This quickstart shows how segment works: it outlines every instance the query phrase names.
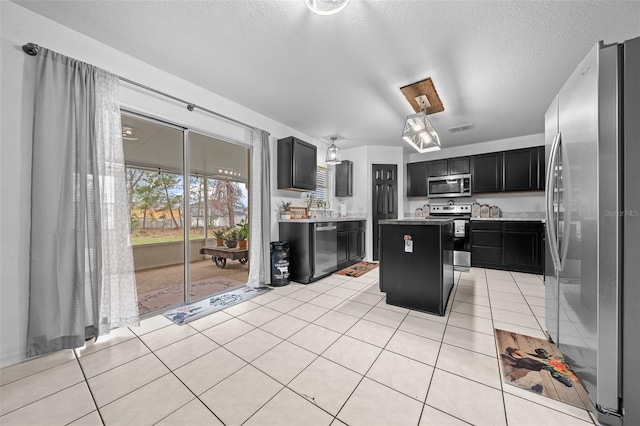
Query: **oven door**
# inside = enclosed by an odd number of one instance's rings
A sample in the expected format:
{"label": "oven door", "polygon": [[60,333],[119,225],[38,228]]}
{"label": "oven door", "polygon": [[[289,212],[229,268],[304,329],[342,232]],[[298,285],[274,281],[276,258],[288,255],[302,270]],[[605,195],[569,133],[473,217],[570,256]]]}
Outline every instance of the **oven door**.
{"label": "oven door", "polygon": [[470,248],[469,219],[454,219],[454,268],[458,268],[458,270],[467,270],[470,266],[470,260],[471,255]]}

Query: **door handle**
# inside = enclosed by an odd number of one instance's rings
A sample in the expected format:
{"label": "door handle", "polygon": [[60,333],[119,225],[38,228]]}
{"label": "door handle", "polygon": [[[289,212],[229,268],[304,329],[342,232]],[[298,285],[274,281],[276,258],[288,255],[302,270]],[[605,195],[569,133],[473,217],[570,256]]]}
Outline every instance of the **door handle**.
{"label": "door handle", "polygon": [[324,227],[316,227],[316,230],[319,231],[328,231],[337,229],[337,226],[326,226]]}
{"label": "door handle", "polygon": [[556,230],[554,219],[554,208],[553,197],[555,189],[554,180],[555,165],[557,157],[558,148],[560,144],[561,134],[557,133],[553,140],[550,153],[549,164],[547,169],[546,184],[546,205],[545,209],[547,237],[548,237],[551,255],[555,270],[561,270],[561,267]]}

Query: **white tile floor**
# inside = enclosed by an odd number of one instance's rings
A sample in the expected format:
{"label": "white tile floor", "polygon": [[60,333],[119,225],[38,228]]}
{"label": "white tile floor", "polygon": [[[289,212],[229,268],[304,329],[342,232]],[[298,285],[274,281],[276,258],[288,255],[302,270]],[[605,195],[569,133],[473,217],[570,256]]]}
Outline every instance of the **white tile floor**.
{"label": "white tile floor", "polygon": [[143,321],[140,327],[118,330],[109,337],[75,351],[68,350],[0,370],[0,425],[117,425],[200,425],[450,425],[457,424],[516,425],[593,425],[587,411],[501,383],[493,333],[495,327],[544,338],[544,289],[539,276],[474,268],[467,273],[456,273],[456,283],[444,318],[385,304],[384,294],[378,291],[378,269],[358,278],[334,275],[307,286],[294,283],[180,327],[161,315]]}

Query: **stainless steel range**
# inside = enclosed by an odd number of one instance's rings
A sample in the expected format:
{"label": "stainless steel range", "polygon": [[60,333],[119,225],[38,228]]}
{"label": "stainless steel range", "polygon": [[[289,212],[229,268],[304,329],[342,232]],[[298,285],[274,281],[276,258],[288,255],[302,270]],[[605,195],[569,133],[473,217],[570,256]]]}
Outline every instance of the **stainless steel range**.
{"label": "stainless steel range", "polygon": [[471,262],[469,223],[471,215],[471,204],[455,204],[451,201],[446,205],[430,205],[430,216],[449,217],[454,218],[454,269],[466,271],[470,268]]}

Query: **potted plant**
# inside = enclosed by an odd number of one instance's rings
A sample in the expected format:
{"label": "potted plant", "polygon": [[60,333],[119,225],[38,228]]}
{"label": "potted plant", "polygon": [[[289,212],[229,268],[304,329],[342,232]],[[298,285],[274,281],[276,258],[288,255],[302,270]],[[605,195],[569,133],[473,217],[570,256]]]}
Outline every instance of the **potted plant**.
{"label": "potted plant", "polygon": [[282,201],[280,204],[281,219],[291,219],[291,206],[292,202],[291,201],[285,202],[287,201]]}
{"label": "potted plant", "polygon": [[220,229],[218,230],[213,232],[214,235],[216,239],[216,246],[220,246],[218,247],[224,246],[224,241],[225,231],[224,229]]}
{"label": "potted plant", "polygon": [[248,240],[247,242],[249,229],[248,226],[249,226],[247,221],[246,223],[244,219],[243,219],[240,223],[236,225],[239,229],[237,230],[238,236],[238,248],[243,250],[247,250]]}
{"label": "potted plant", "polygon": [[237,246],[238,240],[238,231],[234,229],[228,232],[225,236],[225,243],[228,248],[234,248]]}

